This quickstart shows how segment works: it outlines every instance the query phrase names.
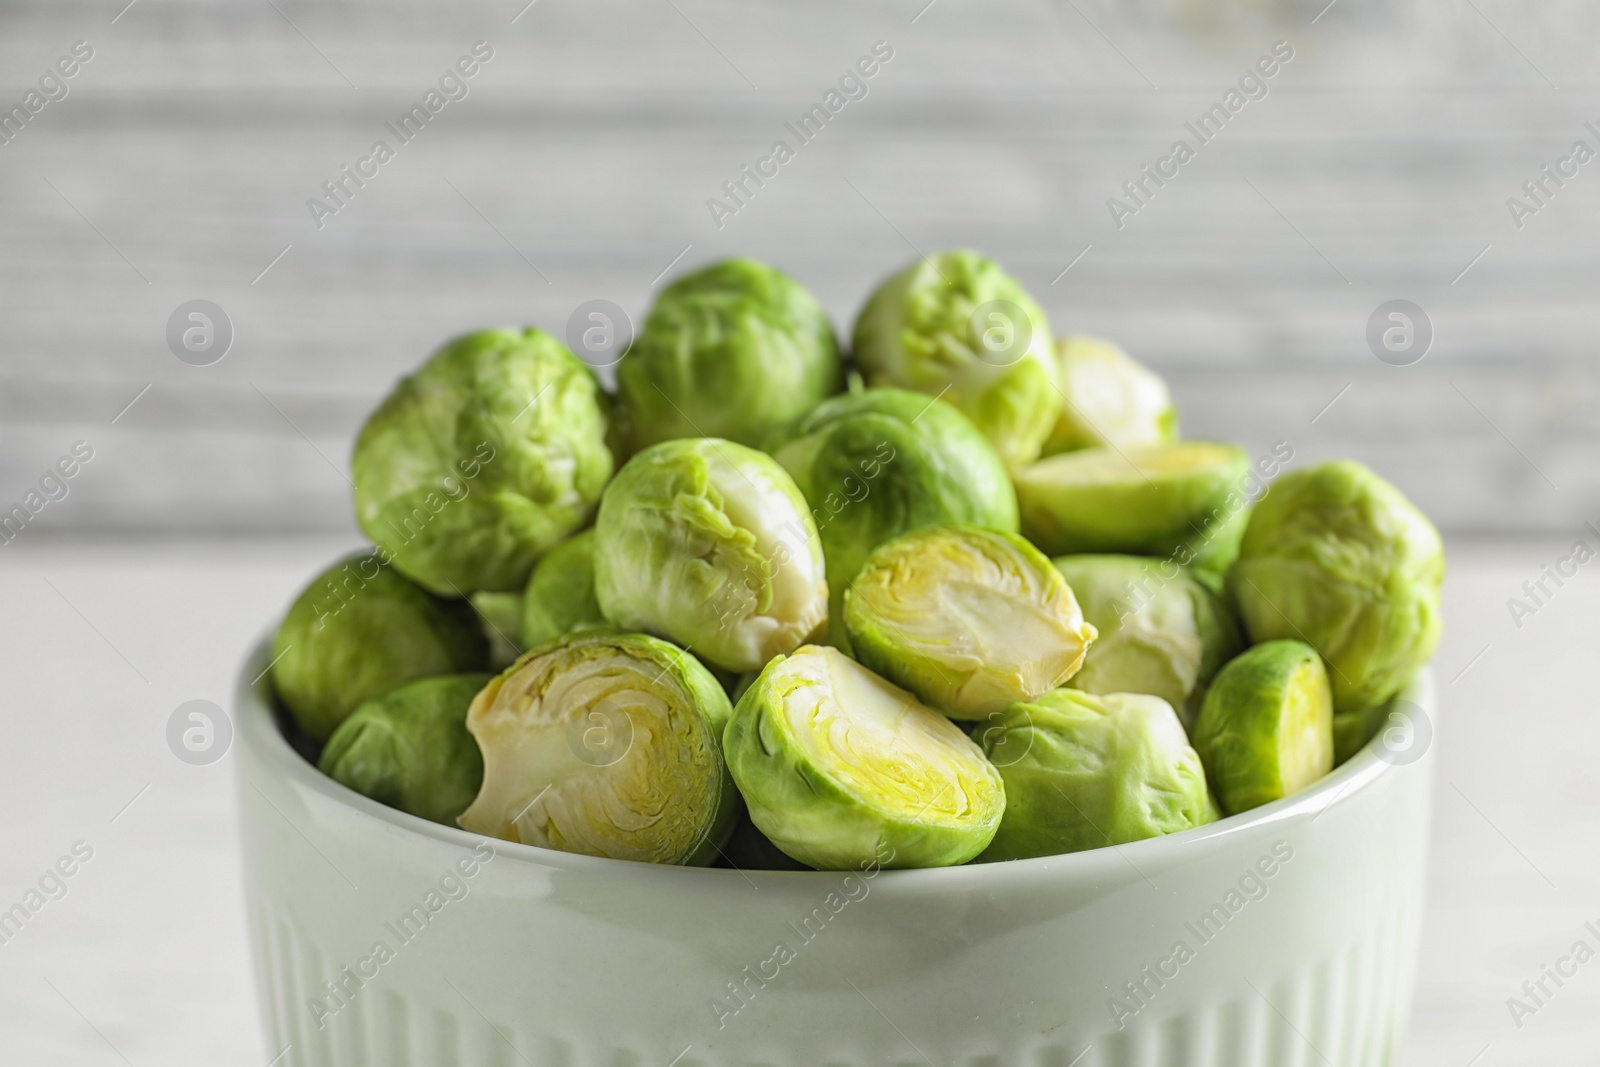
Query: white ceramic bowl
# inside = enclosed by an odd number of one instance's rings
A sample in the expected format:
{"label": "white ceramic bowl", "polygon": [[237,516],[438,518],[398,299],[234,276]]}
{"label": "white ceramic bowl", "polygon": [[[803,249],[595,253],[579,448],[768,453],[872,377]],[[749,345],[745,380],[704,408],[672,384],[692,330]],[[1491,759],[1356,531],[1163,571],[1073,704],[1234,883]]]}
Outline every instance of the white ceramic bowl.
{"label": "white ceramic bowl", "polygon": [[[1337,1067],[1390,1064],[1409,1010],[1424,872],[1433,753],[1403,763],[1374,744],[1306,793],[1182,834],[1064,856],[944,869],[843,873],[688,869],[604,860],[486,839],[385,808],[327,779],[288,745],[268,705],[249,683],[268,663],[264,644],[245,663],[237,705],[240,804],[248,904],[266,1030],[283,1067],[915,1067]],[[1434,693],[1426,675],[1406,696],[1433,720]]]}

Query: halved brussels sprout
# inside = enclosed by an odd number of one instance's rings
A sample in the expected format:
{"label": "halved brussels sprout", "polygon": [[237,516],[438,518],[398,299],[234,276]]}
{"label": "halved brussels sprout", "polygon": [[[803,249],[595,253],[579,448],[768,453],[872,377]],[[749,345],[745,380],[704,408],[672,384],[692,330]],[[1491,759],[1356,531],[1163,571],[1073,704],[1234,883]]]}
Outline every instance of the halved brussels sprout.
{"label": "halved brussels sprout", "polygon": [[1318,653],[1300,640],[1277,640],[1254,646],[1226,664],[1213,681],[1195,726],[1194,742],[1223,810],[1233,815],[1300,791],[1326,775],[1333,767],[1332,698],[1326,670]]}
{"label": "halved brussels sprout", "polygon": [[843,597],[844,623],[855,654],[861,662],[955,719],[982,719],[1019,700],[1029,700],[1067,681],[1080,667],[1097,630],[1084,619],[1071,588],[1047,558],[1019,536],[966,526],[919,530],[893,540],[874,551]]}
{"label": "halved brussels sprout", "polygon": [[841,361],[833,328],[822,308],[802,285],[770,266],[748,259],[729,259],[676,280],[660,293],[636,341],[618,364],[618,388],[634,448],[642,448],[668,439],[713,436],[757,446],[771,430],[791,422],[842,387]]}
{"label": "halved brussels sprout", "polygon": [[300,593],[273,637],[271,677],[276,694],[305,733],[322,742],[356,707],[416,678],[481,670],[488,666],[488,646],[477,617],[466,602],[441,600],[381,563],[378,555],[355,555],[333,565],[317,577]]}
{"label": "halved brussels sprout", "polygon": [[917,261],[880,285],[859,314],[853,332],[853,358],[870,386],[897,386],[941,397],[968,415],[1008,465],[1020,466],[1035,459],[1056,421],[1062,404],[1047,318],[1021,286],[992,261],[971,251],[947,251]]}
{"label": "halved brussels sprout", "polygon": [[1319,651],[1329,668],[1335,712],[1354,712],[1379,706],[1398,692],[1434,654],[1441,631],[1439,599],[1444,570],[1443,548],[1436,528],[1395,488],[1360,463],[1342,461],[1292,472],[1279,478],[1253,511],[1237,560],[1228,575],[1228,585],[1253,641],[1298,637]]}
{"label": "halved brussels sprout", "polygon": [[1206,442],[1182,442],[1176,444],[1115,449],[1086,449],[1048,457],[1014,474],[1024,536],[1051,555],[1091,552],[1122,552],[1164,556],[1202,529],[1208,517],[1237,510],[1244,505],[1243,480],[1249,468],[1249,456],[1238,446]]}
{"label": "halved brussels sprout", "polygon": [[1110,341],[1087,337],[1065,337],[1056,343],[1056,359],[1064,401],[1060,415],[1044,447],[1044,455],[1095,447],[1132,447],[1166,444],[1177,440],[1178,418],[1165,382]]}
{"label": "halved brussels sprout", "polygon": [[666,864],[708,865],[738,816],[738,802],[719,742],[732,710],[721,687],[699,662],[677,647],[647,635],[591,632],[571,635],[532,651],[481,690],[467,715],[467,725],[484,756],[484,777],[480,793],[458,820],[464,829],[498,838],[575,853]]}
{"label": "halved brussels sprout", "polygon": [[524,648],[531,648],[576,630],[606,625],[596,597],[594,585],[594,531],[590,529],[571,537],[554,548],[538,562],[523,595],[520,631]]}
{"label": "halved brussels sprout", "polygon": [[718,667],[735,672],[761,669],[772,656],[794,650],[826,624],[827,593],[821,544],[804,499],[787,473],[769,456],[729,441],[684,438],[652,446],[631,459],[605,491],[596,525],[595,578],[597,600],[606,618],[624,629],[648,630],[679,642]]}
{"label": "halved brussels sprout", "polygon": [[847,869],[874,862],[886,867],[924,867],[962,864],[982,851],[992,837],[1006,804],[1000,778],[975,744],[950,721],[831,647],[807,646],[771,662],[737,704],[725,738],[728,762],[757,829],[791,857],[818,869]]}
{"label": "halved brussels sprout", "polygon": [[769,449],[808,500],[822,541],[830,590],[830,620],[834,644],[844,637],[840,613],[842,592],[874,548],[897,535],[925,527],[964,523],[1012,533],[1019,531],[1016,500],[1008,472],[986,439],[959,410],[919,393],[896,389],[867,389],[826,400]]}
{"label": "halved brussels sprout", "polygon": [[1061,687],[1032,702],[1017,703],[977,732],[984,749],[1003,777],[1007,801],[1005,815],[991,845],[979,859],[985,861],[1021,859],[1078,851],[1178,832],[1217,820],[1219,814],[1207,788],[1203,767],[1171,706],[1158,697],[1142,694],[1092,694]]}
{"label": "halved brussels sprout", "polygon": [[520,633],[524,599],[521,592],[479,592],[471,595],[468,601],[478,616],[489,645],[489,665],[491,670],[498,671],[510,665],[527,646],[522,643]]}
{"label": "halved brussels sprout", "polygon": [[438,823],[451,826],[480,790],[484,766],[478,746],[465,727],[468,705],[493,675],[476,673],[428,678],[408,683],[382,697],[362,704],[334,731],[320,757],[318,769],[344,785],[380,803]]}
{"label": "halved brussels sprout", "polygon": [[1157,695],[1173,706],[1186,726],[1192,722],[1205,688],[1218,669],[1242,648],[1240,633],[1228,607],[1210,589],[1170,561],[1118,555],[1082,555],[1059,557],[1053,563],[1070,585],[1086,619],[1099,634],[1088,650],[1082,668],[1066,683],[1072,688],[1099,694],[1126,692]]}
{"label": "halved brussels sprout", "polygon": [[605,399],[590,369],[553,337],[532,328],[484,330],[445,344],[417,373],[402,379],[362,428],[351,460],[359,525],[405,574],[436,594],[463,596],[479,590],[521,590],[537,557],[586,522],[614,467],[606,439]]}

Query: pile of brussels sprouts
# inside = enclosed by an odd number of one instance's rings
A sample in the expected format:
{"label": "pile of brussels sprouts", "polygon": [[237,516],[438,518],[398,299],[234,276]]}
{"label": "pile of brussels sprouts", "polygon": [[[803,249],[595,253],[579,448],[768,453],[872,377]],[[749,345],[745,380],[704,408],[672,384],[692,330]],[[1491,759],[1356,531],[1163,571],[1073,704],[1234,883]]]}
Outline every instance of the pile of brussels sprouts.
{"label": "pile of brussels sprouts", "polygon": [[449,343],[394,389],[361,430],[353,455],[356,513],[373,549],[334,565],[302,592],[275,635],[271,676],[288,732],[330,777],[384,804],[481,834],[576,853],[649,862],[768,868],[922,867],[1060,854],[1185,830],[1301,791],[1369,741],[1391,700],[1429,659],[1440,636],[1441,541],[1432,525],[1392,485],[1352,461],[1287,470],[1292,448],[1255,458],[1231,444],[1181,440],[1166,384],[1109,342],[1051,335],[1045,316],[1017,282],[984,256],[960,250],[920,260],[878,287],[857,318],[847,354],[820,305],[795,281],[763,263],[730,259],[676,280],[660,294],[607,394],[587,364],[540,329],[479,331]]}

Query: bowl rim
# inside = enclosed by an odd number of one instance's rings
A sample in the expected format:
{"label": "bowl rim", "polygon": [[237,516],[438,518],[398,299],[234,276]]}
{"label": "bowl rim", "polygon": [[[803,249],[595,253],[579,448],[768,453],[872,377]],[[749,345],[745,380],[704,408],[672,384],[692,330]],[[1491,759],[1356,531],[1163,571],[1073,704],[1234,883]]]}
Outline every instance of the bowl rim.
{"label": "bowl rim", "polygon": [[[261,686],[270,670],[272,630],[251,645],[239,672],[234,713],[237,738],[286,780],[396,830],[471,850],[481,842],[491,841],[497,855],[525,864],[583,875],[610,872],[612,877],[650,872],[674,872],[682,876],[811,881],[848,875],[851,871],[777,871],[654,864],[563,852],[486,836],[426,820],[372,800],[328,776],[294,749],[278,725],[276,712]],[[1096,876],[1108,870],[1131,868],[1142,876],[1147,866],[1172,867],[1187,858],[1191,850],[1213,841],[1310,815],[1312,822],[1325,811],[1347,803],[1379,781],[1402,771],[1406,764],[1384,760],[1377,755],[1381,731],[1356,754],[1306,790],[1239,814],[1176,833],[1077,852],[1017,860],[946,867],[884,869],[875,877],[949,885],[976,880],[988,889],[1013,878],[1032,880],[1041,874]],[[1437,692],[1431,665],[1424,668],[1391,702],[1405,700],[1420,706],[1433,723]]]}

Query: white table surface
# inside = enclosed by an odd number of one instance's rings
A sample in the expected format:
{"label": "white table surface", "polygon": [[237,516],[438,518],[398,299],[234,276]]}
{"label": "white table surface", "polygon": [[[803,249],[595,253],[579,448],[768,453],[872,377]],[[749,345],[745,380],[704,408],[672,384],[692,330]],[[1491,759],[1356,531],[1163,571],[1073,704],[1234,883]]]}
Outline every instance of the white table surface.
{"label": "white table surface", "polygon": [[[164,725],[177,704],[200,697],[229,707],[235,672],[243,652],[318,565],[347,546],[334,540],[135,545],[25,543],[0,548],[0,822],[0,911],[9,907],[80,839],[94,856],[0,953],[0,1063],[266,1067],[271,1057],[258,1028],[249,966],[234,821],[231,755],[206,768],[181,764],[166,747]],[[1445,599],[1448,628],[1437,661],[1442,690],[1439,779],[1420,985],[1404,1064],[1414,1067],[1594,1062],[1600,1029],[1600,962],[1589,963],[1518,1029],[1506,1000],[1582,936],[1585,919],[1600,922],[1600,865],[1595,835],[1600,718],[1593,710],[1600,611],[1600,565],[1583,571],[1517,630],[1504,602],[1566,548],[1561,543],[1453,544]]]}

